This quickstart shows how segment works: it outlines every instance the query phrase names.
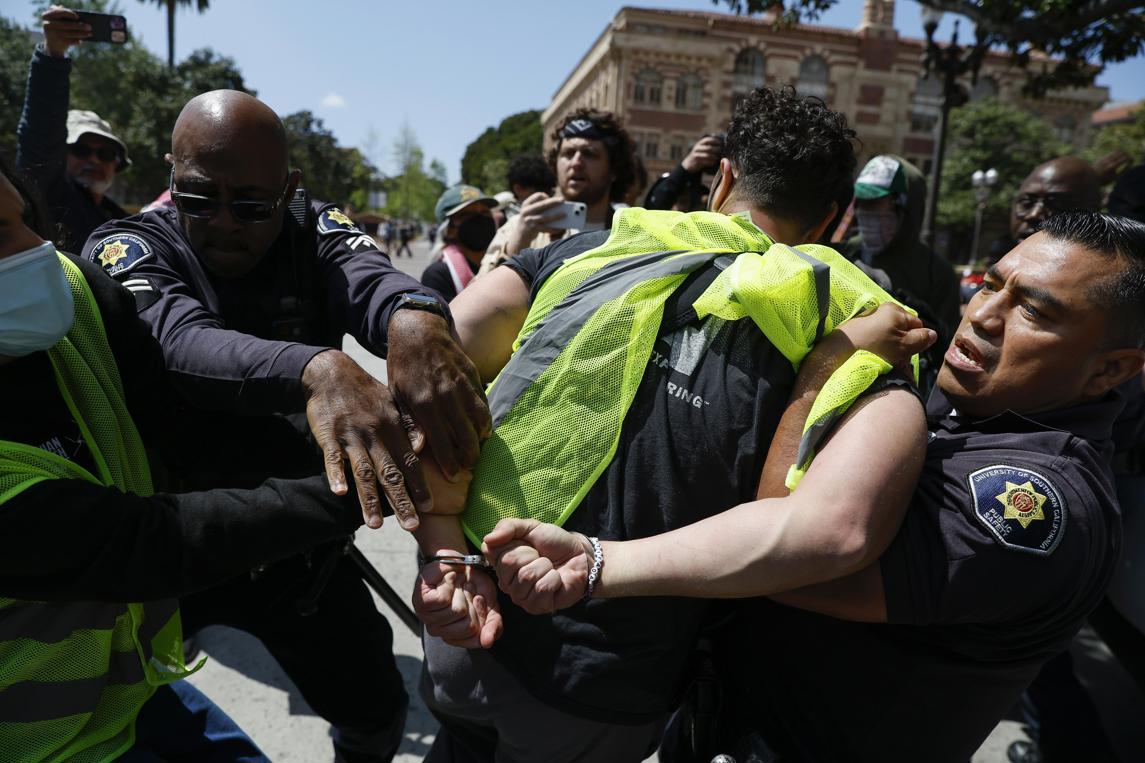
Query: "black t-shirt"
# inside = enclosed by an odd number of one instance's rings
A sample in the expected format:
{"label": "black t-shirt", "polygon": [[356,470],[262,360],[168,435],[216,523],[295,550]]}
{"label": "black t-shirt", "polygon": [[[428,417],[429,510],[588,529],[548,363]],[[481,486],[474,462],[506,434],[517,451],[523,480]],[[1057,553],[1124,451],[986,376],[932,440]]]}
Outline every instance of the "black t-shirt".
{"label": "black t-shirt", "polygon": [[[727,257],[691,276],[666,303],[660,334],[623,426],[615,457],[565,524],[565,528],[613,541],[653,536],[715,514],[754,497],[769,442],[786,403],[795,376],[792,367],[750,320],[727,322],[714,317],[698,320],[691,305],[731,257]],[[696,599],[651,597],[620,600],[594,600],[549,616],[528,616],[504,599],[505,634],[492,651],[538,698],[565,711],[603,721],[640,723],[672,709],[679,695],[684,665],[710,603]],[[602,244],[609,234],[601,230],[570,237],[540,250],[527,250],[507,262],[530,287],[533,298],[546,279],[567,259]]]}
{"label": "black t-shirt", "polygon": [[[422,285],[434,290],[447,301],[452,301],[459,293],[455,285],[447,263],[444,259],[439,259],[428,266],[423,272],[420,280]],[[479,263],[474,263],[466,258],[466,262],[470,267],[472,273],[476,274],[479,269]]]}
{"label": "black t-shirt", "polygon": [[955,416],[938,390],[928,404],[930,440],[918,487],[899,533],[880,560],[889,624],[873,625],[840,621],[756,599],[741,606],[742,621],[725,632],[717,647],[723,674],[735,687],[729,707],[738,708],[785,761],[920,760],[965,763],[1049,658],[1065,649],[1103,593],[1120,550],[1120,519],[1108,465],[1111,426],[1123,403],[1116,393],[1098,402],[1029,417],[1008,413],[979,422]]}
{"label": "black t-shirt", "polygon": [[[269,479],[256,489],[139,496],[84,480],[50,479],[35,484],[0,504],[0,596],[53,601],[79,599],[145,601],[171,597],[210,586],[258,565],[347,534],[360,524],[360,510],[352,493],[342,499],[331,494],[322,475],[301,479]],[[283,441],[284,431],[253,430],[240,440],[218,436],[223,416],[201,413],[187,414],[166,384],[162,354],[147,325],[138,318],[131,293],[87,261],[75,261],[93,293],[122,382],[127,407],[147,449],[178,473],[196,474],[214,468],[214,463],[264,459],[270,465],[272,446]],[[41,351],[0,366],[0,394],[7,403],[0,424],[0,439],[36,446],[60,455],[91,471],[94,460],[57,386],[47,354]],[[276,477],[293,476],[267,467]],[[153,475],[159,462],[152,458]]]}

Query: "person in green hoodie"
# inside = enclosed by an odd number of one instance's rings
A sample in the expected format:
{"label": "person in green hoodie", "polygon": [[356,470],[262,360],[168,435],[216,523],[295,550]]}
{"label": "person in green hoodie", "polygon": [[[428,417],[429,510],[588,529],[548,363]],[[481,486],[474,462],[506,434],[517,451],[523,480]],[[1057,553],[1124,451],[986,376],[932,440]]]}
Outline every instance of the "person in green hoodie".
{"label": "person in green hoodie", "polygon": [[918,169],[901,157],[887,154],[873,157],[864,167],[855,184],[855,217],[859,234],[848,242],[846,254],[886,273],[894,289],[901,290],[926,303],[933,315],[945,324],[942,328],[950,331],[959,324],[959,281],[950,264],[921,241],[920,234],[927,192],[926,180]]}

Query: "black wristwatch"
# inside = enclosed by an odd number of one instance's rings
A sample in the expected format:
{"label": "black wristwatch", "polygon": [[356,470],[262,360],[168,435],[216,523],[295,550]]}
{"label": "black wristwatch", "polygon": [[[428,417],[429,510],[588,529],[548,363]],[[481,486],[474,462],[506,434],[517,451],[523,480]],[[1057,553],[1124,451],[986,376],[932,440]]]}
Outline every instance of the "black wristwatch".
{"label": "black wristwatch", "polygon": [[433,313],[438,315],[448,322],[450,321],[444,309],[438,299],[428,295],[416,293],[403,293],[400,298],[395,310],[406,309],[411,309],[424,311]]}

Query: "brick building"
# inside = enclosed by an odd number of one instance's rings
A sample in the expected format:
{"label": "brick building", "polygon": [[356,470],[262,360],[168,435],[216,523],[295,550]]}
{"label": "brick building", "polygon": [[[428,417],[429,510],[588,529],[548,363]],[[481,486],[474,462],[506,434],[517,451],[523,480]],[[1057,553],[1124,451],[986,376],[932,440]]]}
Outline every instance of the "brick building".
{"label": "brick building", "polygon": [[[636,140],[651,178],[675,165],[700,136],[724,131],[736,100],[756,86],[793,84],[799,93],[818,96],[846,115],[863,140],[863,160],[877,153],[899,153],[929,173],[939,106],[938,79],[922,80],[923,39],[900,36],[894,27],[894,0],[865,0],[863,19],[856,30],[807,25],[774,31],[769,18],[695,11],[669,11],[626,7],[620,10],[562,84],[542,116],[546,142],[555,124],[573,108],[588,105],[620,114]],[[973,99],[994,95],[1048,119],[1057,135],[1080,150],[1089,144],[1092,114],[1108,100],[1108,89],[1100,86],[1052,92],[1040,101],[1021,96],[1024,73],[1010,66],[1006,54],[989,54],[983,63],[977,85],[965,84]]]}

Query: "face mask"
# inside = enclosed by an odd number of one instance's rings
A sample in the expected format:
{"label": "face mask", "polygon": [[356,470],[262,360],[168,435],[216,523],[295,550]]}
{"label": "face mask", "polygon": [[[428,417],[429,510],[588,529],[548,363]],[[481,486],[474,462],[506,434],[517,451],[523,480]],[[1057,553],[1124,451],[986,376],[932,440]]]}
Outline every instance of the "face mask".
{"label": "face mask", "polygon": [[881,212],[867,212],[856,210],[856,217],[861,239],[862,258],[865,263],[870,264],[872,258],[877,254],[885,250],[893,240],[897,231],[898,219],[896,212],[892,210]]}
{"label": "face mask", "polygon": [[475,215],[465,220],[458,226],[457,233],[458,239],[465,247],[475,251],[485,251],[496,234],[497,228],[496,223],[491,217],[484,215]]}
{"label": "face mask", "polygon": [[72,293],[52,242],[45,242],[40,246],[0,260],[0,356],[19,357],[50,348],[63,338],[72,326],[74,315],[74,305]]}

